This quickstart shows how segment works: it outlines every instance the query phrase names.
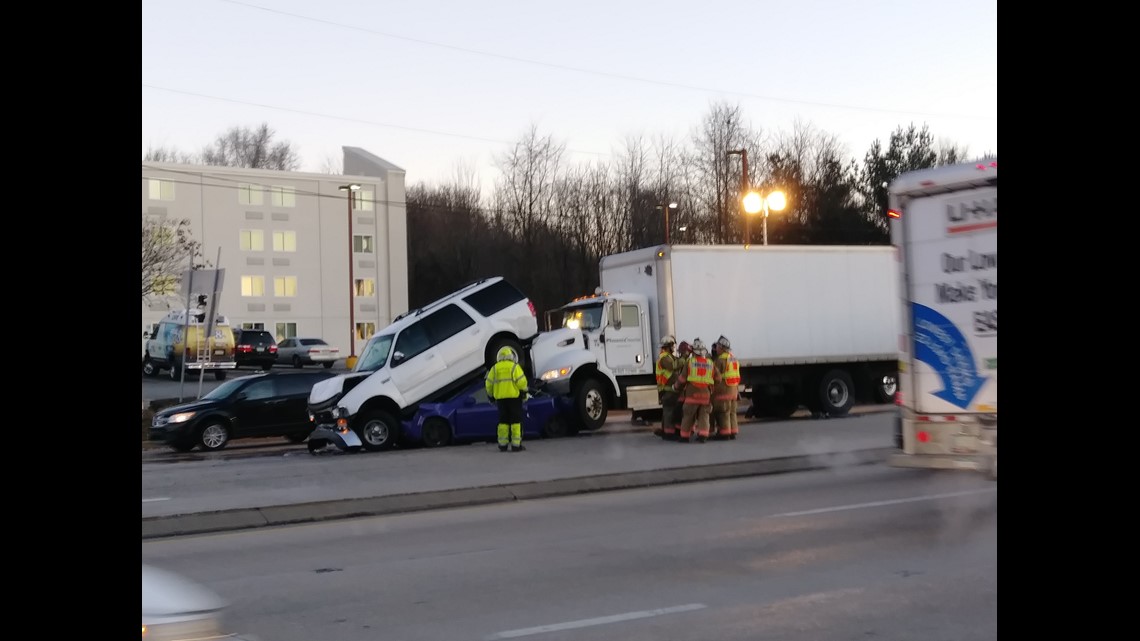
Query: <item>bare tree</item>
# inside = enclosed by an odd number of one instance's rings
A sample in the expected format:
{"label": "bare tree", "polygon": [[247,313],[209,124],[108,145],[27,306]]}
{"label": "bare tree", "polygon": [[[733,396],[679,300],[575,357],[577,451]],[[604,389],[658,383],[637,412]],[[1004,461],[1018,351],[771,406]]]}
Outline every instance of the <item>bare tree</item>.
{"label": "bare tree", "polygon": [[326,154],[326,155],[319,169],[319,173],[334,175],[343,175],[343,159],[332,154]]}
{"label": "bare tree", "polygon": [[202,162],[207,165],[294,171],[300,167],[300,156],[289,141],[274,142],[275,131],[264,123],[255,128],[236,126],[219,135],[214,142],[206,147],[202,153]]}
{"label": "bare tree", "polygon": [[201,255],[201,243],[190,236],[190,219],[183,219],[171,221],[161,221],[153,217],[144,215],[142,219],[142,298],[170,294],[176,291],[181,274],[189,268],[192,259],[196,269],[208,266],[210,262],[197,260]]}
{"label": "bare tree", "polygon": [[[761,135],[744,124],[740,108],[720,101],[712,105],[693,137],[694,148],[690,159],[692,170],[697,173],[699,191],[694,194],[698,206],[702,211],[697,214],[699,220],[708,219],[702,226],[712,226],[705,230],[713,243],[722,244],[740,236],[736,230],[742,228],[739,204],[740,177],[739,160],[730,161],[726,154],[731,150],[747,148],[750,160],[761,157],[764,153]],[[730,162],[738,163],[730,166]]]}
{"label": "bare tree", "polygon": [[182,163],[180,164],[195,164],[199,161],[194,154],[182,151],[174,147],[160,146],[157,147],[149,146],[144,155],[143,160],[149,162]]}

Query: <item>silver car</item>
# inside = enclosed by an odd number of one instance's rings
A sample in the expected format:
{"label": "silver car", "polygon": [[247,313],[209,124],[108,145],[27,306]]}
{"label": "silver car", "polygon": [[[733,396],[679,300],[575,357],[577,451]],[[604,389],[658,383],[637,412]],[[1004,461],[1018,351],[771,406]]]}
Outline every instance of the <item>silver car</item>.
{"label": "silver car", "polygon": [[211,639],[233,641],[255,641],[254,636],[236,635],[225,630],[223,618],[227,605],[219,596],[203,586],[180,575],[148,565],[142,564],[142,641],[180,641],[188,639],[204,640]]}
{"label": "silver car", "polygon": [[332,367],[340,357],[338,348],[329,345],[321,338],[285,338],[277,344],[277,363],[282,364],[290,364],[297,369],[309,364],[321,364],[327,369]]}

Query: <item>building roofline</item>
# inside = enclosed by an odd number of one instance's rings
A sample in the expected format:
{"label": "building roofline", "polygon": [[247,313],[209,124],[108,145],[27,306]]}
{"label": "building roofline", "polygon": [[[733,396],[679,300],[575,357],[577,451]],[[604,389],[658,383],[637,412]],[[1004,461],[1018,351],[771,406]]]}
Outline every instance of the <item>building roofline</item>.
{"label": "building roofline", "polygon": [[370,182],[383,181],[383,178],[375,176],[332,174],[313,172],[304,172],[207,165],[143,161],[142,165],[143,169],[180,171],[208,175],[214,174],[225,175],[245,175],[269,177],[288,177],[302,179],[322,180],[334,182],[350,179],[356,182]]}
{"label": "building roofline", "polygon": [[362,148],[353,146],[343,146],[342,151],[346,153],[354,153],[366,159],[376,165],[386,170],[401,173],[407,173],[404,169]]}

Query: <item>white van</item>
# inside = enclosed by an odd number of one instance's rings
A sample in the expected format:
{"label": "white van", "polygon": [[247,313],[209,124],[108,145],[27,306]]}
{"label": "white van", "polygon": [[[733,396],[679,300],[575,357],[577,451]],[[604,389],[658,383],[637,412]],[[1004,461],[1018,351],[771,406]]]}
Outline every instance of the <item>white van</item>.
{"label": "white van", "polygon": [[340,424],[344,430],[355,432],[365,450],[380,450],[390,448],[399,436],[401,419],[412,417],[419,403],[444,400],[477,377],[482,377],[486,368],[492,365],[499,348],[510,345],[524,359],[529,345],[539,331],[534,305],[524,294],[502,277],[493,277],[474,282],[451,294],[421,308],[409,311],[375,334],[365,346],[352,372],[317,383],[310,393],[309,410],[317,427]]}

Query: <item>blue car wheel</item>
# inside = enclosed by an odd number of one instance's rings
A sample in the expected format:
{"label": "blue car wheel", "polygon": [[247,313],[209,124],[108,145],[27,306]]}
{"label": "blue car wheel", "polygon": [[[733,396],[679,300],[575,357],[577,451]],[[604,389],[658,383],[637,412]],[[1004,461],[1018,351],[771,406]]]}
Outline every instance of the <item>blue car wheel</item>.
{"label": "blue car wheel", "polygon": [[425,420],[422,430],[422,442],[427,447],[442,447],[448,445],[452,439],[452,433],[450,424],[444,418],[435,417]]}

